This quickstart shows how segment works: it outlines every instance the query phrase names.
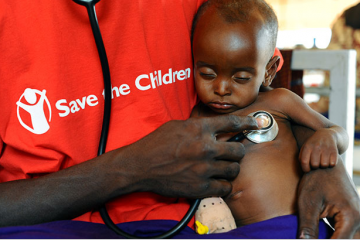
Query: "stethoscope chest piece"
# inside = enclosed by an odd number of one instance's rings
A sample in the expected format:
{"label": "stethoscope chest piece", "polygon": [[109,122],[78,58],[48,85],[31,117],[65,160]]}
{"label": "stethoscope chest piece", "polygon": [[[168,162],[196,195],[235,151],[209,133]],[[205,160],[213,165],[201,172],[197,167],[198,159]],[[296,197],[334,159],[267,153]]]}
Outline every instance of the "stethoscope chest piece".
{"label": "stethoscope chest piece", "polygon": [[271,141],[275,139],[278,133],[279,129],[277,123],[271,114],[265,111],[256,111],[258,112],[251,113],[247,116],[251,116],[262,120],[264,124],[264,127],[258,130],[248,130],[244,131],[244,135],[245,135],[247,139],[255,143],[260,143],[267,142]]}

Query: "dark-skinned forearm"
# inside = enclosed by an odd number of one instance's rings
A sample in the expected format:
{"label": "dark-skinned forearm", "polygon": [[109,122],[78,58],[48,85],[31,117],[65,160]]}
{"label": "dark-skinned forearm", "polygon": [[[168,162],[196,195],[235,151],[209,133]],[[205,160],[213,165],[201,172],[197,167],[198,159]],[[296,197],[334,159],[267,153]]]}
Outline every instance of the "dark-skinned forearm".
{"label": "dark-skinned forearm", "polygon": [[19,225],[26,225],[64,219],[71,219],[88,211],[104,204],[111,199],[117,196],[138,190],[135,183],[130,183],[125,171],[121,171],[119,167],[119,151],[113,151],[102,156],[72,167],[35,179],[20,180],[2,183],[0,185],[0,226]]}
{"label": "dark-skinned forearm", "polygon": [[15,181],[0,184],[0,226],[32,224],[62,219],[70,219],[104,204],[113,198],[136,191],[150,191],[164,196],[173,197],[200,198],[211,196],[225,196],[232,190],[230,180],[234,179],[240,171],[239,162],[244,155],[245,149],[241,143],[216,141],[214,137],[218,132],[238,132],[251,129],[259,129],[254,118],[223,115],[217,117],[170,121],[162,125],[158,129],[134,143],[75,166],[37,179]]}

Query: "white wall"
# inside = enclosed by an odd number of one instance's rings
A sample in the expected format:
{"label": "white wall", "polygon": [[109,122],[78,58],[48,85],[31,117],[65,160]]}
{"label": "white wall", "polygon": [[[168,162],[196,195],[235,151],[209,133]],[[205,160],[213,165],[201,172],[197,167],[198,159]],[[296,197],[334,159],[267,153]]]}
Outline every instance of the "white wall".
{"label": "white wall", "polygon": [[356,171],[358,175],[360,172],[360,146],[355,146],[354,149],[354,161],[353,163],[354,171]]}

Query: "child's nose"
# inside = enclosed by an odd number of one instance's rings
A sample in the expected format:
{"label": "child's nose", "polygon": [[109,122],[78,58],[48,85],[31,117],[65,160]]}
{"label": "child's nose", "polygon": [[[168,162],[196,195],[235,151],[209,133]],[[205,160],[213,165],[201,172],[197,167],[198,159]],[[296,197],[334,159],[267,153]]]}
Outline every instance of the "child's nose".
{"label": "child's nose", "polygon": [[231,94],[231,90],[228,81],[223,79],[219,79],[214,82],[214,93],[220,96],[232,95]]}

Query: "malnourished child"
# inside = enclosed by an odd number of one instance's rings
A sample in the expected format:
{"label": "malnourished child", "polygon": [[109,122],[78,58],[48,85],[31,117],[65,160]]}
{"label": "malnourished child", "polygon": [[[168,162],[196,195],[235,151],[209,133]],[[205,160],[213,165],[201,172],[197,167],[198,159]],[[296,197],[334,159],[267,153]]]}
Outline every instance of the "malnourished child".
{"label": "malnourished child", "polygon": [[[286,89],[276,89],[264,92],[259,91],[261,86],[268,87],[274,79],[279,60],[279,56],[273,56],[276,42],[278,26],[277,17],[271,8],[263,0],[210,0],[201,6],[193,22],[192,42],[195,80],[196,89],[201,103],[193,110],[192,117],[200,117],[227,114],[246,115],[260,110],[268,112],[275,118],[279,128],[279,133],[274,141],[256,144],[246,139],[242,140],[247,153],[240,163],[240,174],[232,181],[233,188],[231,193],[224,198],[232,213],[237,227],[243,226],[278,217],[297,213],[297,187],[303,172],[308,172],[312,169],[335,166],[338,156],[346,150],[348,143],[348,137],[344,129],[333,124],[327,119],[313,110],[297,95]],[[292,131],[292,124],[299,124],[316,131],[304,144],[299,152],[296,140]],[[225,141],[230,138],[229,134],[217,135],[218,141]],[[216,227],[209,232],[220,232],[231,229],[226,227]],[[198,212],[198,221],[205,225],[204,221]],[[210,211],[201,205],[199,211],[205,212]]]}

